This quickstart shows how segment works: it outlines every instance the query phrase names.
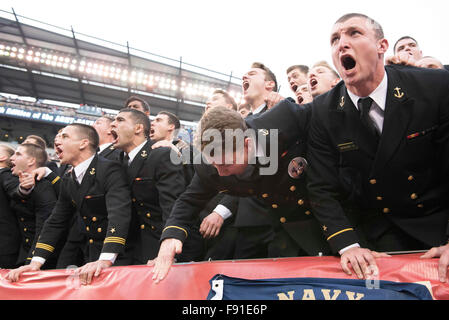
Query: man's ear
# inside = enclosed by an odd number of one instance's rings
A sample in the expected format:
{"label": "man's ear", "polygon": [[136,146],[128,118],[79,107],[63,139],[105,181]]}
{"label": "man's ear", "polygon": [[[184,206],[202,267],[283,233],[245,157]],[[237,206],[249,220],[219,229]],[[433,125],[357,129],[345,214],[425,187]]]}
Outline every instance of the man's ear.
{"label": "man's ear", "polygon": [[135,124],[134,131],[135,134],[139,134],[143,132],[144,132],[144,128],[143,124]]}
{"label": "man's ear", "polygon": [[385,54],[387,51],[389,47],[389,44],[387,39],[384,38],[378,41],[378,53],[381,54]]}
{"label": "man's ear", "polygon": [[87,139],[82,139],[79,147],[80,150],[84,150],[84,149],[89,147],[89,140]]}
{"label": "man's ear", "polygon": [[30,157],[28,161],[28,165],[29,167],[33,166],[36,162],[36,158],[32,157]]}

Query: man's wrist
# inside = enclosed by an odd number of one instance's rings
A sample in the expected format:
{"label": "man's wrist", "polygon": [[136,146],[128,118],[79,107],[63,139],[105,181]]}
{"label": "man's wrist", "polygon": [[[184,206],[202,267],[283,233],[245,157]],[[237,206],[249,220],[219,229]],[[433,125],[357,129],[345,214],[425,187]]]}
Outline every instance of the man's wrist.
{"label": "man's wrist", "polygon": [[359,243],[355,243],[353,244],[348,246],[340,250],[339,251],[340,256],[344,254],[343,253],[352,248],[359,247],[360,247]]}
{"label": "man's wrist", "polygon": [[232,212],[227,208],[224,206],[220,204],[216,206],[216,207],[213,211],[220,215],[224,220],[232,216]]}
{"label": "man's wrist", "polygon": [[43,264],[45,263],[46,259],[43,259],[45,258],[34,256],[36,257],[33,257],[30,263],[30,267],[31,266],[35,268],[40,269]]}
{"label": "man's wrist", "polygon": [[107,261],[111,263],[111,265],[114,264],[117,257],[117,254],[115,253],[101,253],[99,259],[97,260],[100,260]]}

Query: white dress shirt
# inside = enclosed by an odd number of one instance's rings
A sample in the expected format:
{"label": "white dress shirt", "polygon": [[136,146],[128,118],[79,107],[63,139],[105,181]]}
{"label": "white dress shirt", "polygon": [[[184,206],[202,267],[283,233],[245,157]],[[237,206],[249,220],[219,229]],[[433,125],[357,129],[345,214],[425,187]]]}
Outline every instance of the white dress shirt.
{"label": "white dress shirt", "polygon": [[106,143],[99,146],[99,151],[97,152],[98,154],[102,152],[104,150],[112,144],[110,143]]}
{"label": "white dress shirt", "polygon": [[253,111],[252,112],[253,115],[260,113],[265,107],[266,105],[266,103],[261,104],[258,108],[257,108]]}
{"label": "white dress shirt", "polygon": [[127,154],[129,158],[128,162],[128,166],[130,165],[135,157],[147,142],[147,140],[146,140],[140,144],[140,145],[136,147],[131,151]]}
{"label": "white dress shirt", "polygon": [[[383,79],[377,88],[371,93],[366,97],[370,97],[373,99],[373,103],[370,109],[369,114],[370,117],[373,121],[379,133],[382,133],[383,127],[384,115],[386,102],[388,83],[387,75],[385,71]],[[358,109],[358,100],[361,98],[367,98],[365,97],[360,97],[354,94],[348,89],[348,94],[357,109]]]}
{"label": "white dress shirt", "polygon": [[[371,97],[373,99],[373,103],[368,114],[373,121],[379,133],[382,133],[384,120],[384,115],[386,103],[387,92],[388,84],[387,74],[385,71],[383,79],[377,88],[371,93],[366,97]],[[365,97],[360,97],[354,94],[348,89],[348,94],[357,109],[358,109],[358,100]],[[356,247],[360,247],[359,243],[355,243],[340,250],[339,253],[341,255],[346,251],[351,248]]]}

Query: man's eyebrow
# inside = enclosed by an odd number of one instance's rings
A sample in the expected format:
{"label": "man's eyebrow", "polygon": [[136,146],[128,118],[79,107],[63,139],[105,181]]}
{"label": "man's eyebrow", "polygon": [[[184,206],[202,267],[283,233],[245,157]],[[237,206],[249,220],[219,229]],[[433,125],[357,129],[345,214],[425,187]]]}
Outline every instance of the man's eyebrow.
{"label": "man's eyebrow", "polygon": [[331,40],[335,38],[335,37],[339,35],[339,32],[337,31],[335,32],[333,32],[330,37]]}

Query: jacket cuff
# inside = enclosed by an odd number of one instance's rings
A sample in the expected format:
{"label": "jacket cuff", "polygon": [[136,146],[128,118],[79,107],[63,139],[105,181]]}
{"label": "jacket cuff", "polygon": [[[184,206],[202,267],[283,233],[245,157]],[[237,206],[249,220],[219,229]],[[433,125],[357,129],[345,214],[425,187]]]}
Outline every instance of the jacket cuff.
{"label": "jacket cuff", "polygon": [[353,228],[348,228],[340,230],[339,230],[327,236],[327,240],[332,250],[336,253],[347,247],[356,243],[360,243],[360,242],[356,233]]}
{"label": "jacket cuff", "polygon": [[188,233],[186,229],[176,226],[168,226],[166,227],[165,227],[162,233],[160,241],[162,241],[168,238],[174,238],[184,242],[187,237],[188,237]]}

